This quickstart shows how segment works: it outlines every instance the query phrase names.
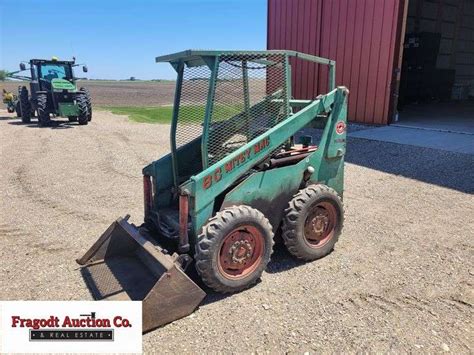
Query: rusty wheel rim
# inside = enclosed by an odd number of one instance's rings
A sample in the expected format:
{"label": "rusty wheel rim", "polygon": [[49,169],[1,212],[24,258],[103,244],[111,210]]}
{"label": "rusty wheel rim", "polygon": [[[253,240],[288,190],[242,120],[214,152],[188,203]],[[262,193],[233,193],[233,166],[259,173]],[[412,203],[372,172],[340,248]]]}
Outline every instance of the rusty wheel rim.
{"label": "rusty wheel rim", "polygon": [[331,240],[335,233],[335,229],[337,224],[337,212],[335,206],[329,202],[323,201],[315,205],[311,210],[306,218],[304,228],[304,233],[305,241],[313,248],[320,248],[327,244]]}
{"label": "rusty wheel rim", "polygon": [[218,263],[219,271],[225,278],[234,280],[243,278],[252,273],[258,268],[263,258],[264,244],[265,244],[263,235],[259,229],[250,225],[242,225],[230,232],[224,239],[219,250]]}

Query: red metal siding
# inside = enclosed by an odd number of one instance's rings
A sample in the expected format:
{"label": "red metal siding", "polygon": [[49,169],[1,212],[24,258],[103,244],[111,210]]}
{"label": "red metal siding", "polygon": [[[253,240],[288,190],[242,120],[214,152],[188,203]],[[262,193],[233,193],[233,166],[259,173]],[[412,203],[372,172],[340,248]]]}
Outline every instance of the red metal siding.
{"label": "red metal siding", "polygon": [[[377,124],[387,124],[389,120],[390,93],[394,61],[396,36],[397,35],[400,0],[268,0],[268,26],[267,45],[268,49],[286,49],[295,50],[336,60],[336,85],[345,85],[350,89],[349,106],[349,119],[358,122]],[[293,61],[292,70],[293,85],[292,90],[294,98],[311,98],[327,91],[327,83],[328,71],[327,67]]]}

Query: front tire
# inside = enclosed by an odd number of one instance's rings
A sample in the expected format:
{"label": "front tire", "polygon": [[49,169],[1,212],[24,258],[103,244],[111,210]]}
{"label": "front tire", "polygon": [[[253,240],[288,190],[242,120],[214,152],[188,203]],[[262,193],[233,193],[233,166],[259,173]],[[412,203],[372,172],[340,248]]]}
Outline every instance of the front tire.
{"label": "front tire", "polygon": [[342,230],[344,217],[343,205],[341,199],[334,189],[322,184],[320,185],[313,185],[301,190],[294,196],[285,212],[285,216],[283,220],[282,235],[284,242],[289,252],[297,258],[302,260],[309,261],[318,259],[324,257],[332,251]]}
{"label": "front tire", "polygon": [[92,103],[89,91],[86,88],[82,87],[81,86],[80,91],[83,92],[86,98],[88,111],[88,121],[91,121],[92,117]]}
{"label": "front tire", "polygon": [[268,219],[259,211],[248,206],[241,205],[227,208],[219,212],[207,222],[197,240],[195,254],[196,268],[204,283],[209,287],[218,292],[225,293],[238,292],[251,286],[260,278],[270,259],[273,247],[273,231]]}
{"label": "front tire", "polygon": [[37,94],[37,109],[38,123],[40,127],[45,127],[49,125],[50,123],[50,117],[49,113],[47,109],[47,94]]}
{"label": "front tire", "polygon": [[88,118],[89,113],[88,112],[87,99],[85,95],[83,94],[79,94],[76,99],[77,104],[79,109],[79,113],[77,117],[77,118],[79,125],[87,125],[89,121]]}
{"label": "front tire", "polygon": [[19,86],[19,91],[18,95],[20,104],[21,112],[21,118],[23,123],[30,123],[31,119],[32,112],[31,108],[31,104],[29,100],[29,95],[28,90],[25,86],[21,86],[20,88]]}
{"label": "front tire", "polygon": [[19,99],[16,103],[15,109],[16,113],[16,115],[19,119],[21,116],[21,109],[20,102]]}

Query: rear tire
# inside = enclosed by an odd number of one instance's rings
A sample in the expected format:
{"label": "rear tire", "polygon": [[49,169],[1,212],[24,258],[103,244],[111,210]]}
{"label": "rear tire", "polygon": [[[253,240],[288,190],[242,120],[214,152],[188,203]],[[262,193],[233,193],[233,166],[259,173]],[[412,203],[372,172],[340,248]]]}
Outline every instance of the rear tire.
{"label": "rear tire", "polygon": [[81,86],[80,91],[83,92],[86,98],[88,111],[88,121],[91,121],[92,117],[92,103],[89,91],[86,88],[82,87]]}
{"label": "rear tire", "polygon": [[25,86],[21,86],[20,88],[19,86],[19,91],[18,95],[20,104],[21,112],[21,118],[23,123],[30,123],[31,119],[32,110],[31,109],[31,104],[29,100],[29,95],[28,90]]}
{"label": "rear tire", "polygon": [[227,208],[219,212],[207,222],[197,240],[195,254],[196,268],[204,283],[209,287],[218,292],[225,293],[238,292],[251,286],[260,278],[270,259],[274,243],[272,227],[266,217],[259,211],[248,206],[241,205]]}
{"label": "rear tire", "polygon": [[47,94],[37,94],[37,107],[38,125],[41,127],[45,127],[49,125],[50,123],[50,116],[48,111],[47,110]]}
{"label": "rear tire", "polygon": [[341,200],[336,191],[323,184],[309,186],[297,193],[289,203],[289,207],[285,211],[285,217],[283,218],[282,235],[285,244],[289,252],[297,258],[302,260],[309,261],[318,259],[324,257],[332,251],[342,230],[344,217],[343,205]]}
{"label": "rear tire", "polygon": [[76,100],[79,110],[79,114],[77,118],[79,125],[87,125],[89,120],[88,119],[88,114],[87,99],[85,95],[84,94],[81,94],[77,95]]}
{"label": "rear tire", "polygon": [[20,102],[19,99],[16,103],[15,109],[16,113],[17,118],[18,117],[21,117],[21,109]]}

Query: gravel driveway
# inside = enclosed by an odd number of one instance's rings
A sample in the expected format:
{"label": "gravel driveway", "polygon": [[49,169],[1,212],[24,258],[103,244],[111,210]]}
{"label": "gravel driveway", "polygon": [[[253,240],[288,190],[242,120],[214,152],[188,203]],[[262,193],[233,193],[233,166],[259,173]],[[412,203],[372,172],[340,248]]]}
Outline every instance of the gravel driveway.
{"label": "gravel driveway", "polygon": [[[322,260],[305,264],[294,261],[281,247],[277,249],[261,282],[250,290],[226,297],[210,294],[198,311],[186,318],[144,335],[145,352],[297,352],[316,351],[439,352],[446,351],[472,353],[474,341],[473,312],[474,156],[379,142],[352,139],[349,143],[346,170],[345,200],[346,220],[343,234],[334,252]],[[141,167],[167,152],[169,126],[131,123],[123,116],[115,116],[106,112],[97,112],[89,126],[63,124],[57,127],[38,129],[36,124],[24,125],[3,110],[0,114],[0,239],[0,299],[71,300],[92,299],[80,276],[75,259],[85,251],[115,218],[131,213],[133,222],[140,223],[143,217]]]}

